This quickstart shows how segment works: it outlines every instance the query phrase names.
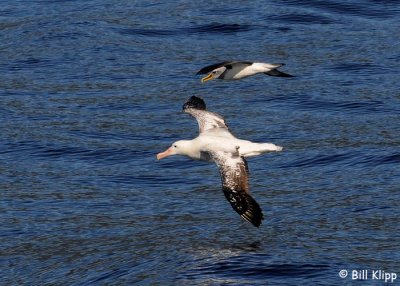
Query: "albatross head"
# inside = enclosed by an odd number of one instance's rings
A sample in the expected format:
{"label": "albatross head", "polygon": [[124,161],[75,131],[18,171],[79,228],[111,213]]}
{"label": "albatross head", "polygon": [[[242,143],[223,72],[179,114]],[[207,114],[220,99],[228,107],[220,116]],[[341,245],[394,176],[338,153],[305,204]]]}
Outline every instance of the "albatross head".
{"label": "albatross head", "polygon": [[213,71],[206,76],[201,79],[202,84],[203,83],[210,80],[219,78],[225,71],[226,69],[227,68],[223,66],[213,70]]}
{"label": "albatross head", "polygon": [[165,151],[157,154],[157,159],[160,160],[168,156],[175,155],[185,155],[191,157],[192,151],[191,145],[192,145],[190,140],[181,140],[175,142]]}

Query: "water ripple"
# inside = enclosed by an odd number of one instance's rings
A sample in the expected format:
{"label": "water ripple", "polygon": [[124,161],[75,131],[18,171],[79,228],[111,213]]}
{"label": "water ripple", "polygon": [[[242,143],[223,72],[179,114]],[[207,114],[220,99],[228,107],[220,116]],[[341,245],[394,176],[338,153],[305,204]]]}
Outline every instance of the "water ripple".
{"label": "water ripple", "polygon": [[91,149],[80,146],[65,146],[46,144],[34,141],[20,141],[22,142],[4,144],[3,148],[0,152],[0,154],[6,154],[19,153],[23,152],[28,155],[40,158],[59,159],[72,159],[96,162],[118,162],[118,163],[130,161],[136,158],[155,155],[151,152],[147,151],[122,148],[101,148]]}
{"label": "water ripple", "polygon": [[198,25],[200,26],[191,27],[186,29],[187,32],[192,33],[219,33],[226,34],[242,32],[246,32],[251,30],[255,28],[255,26],[244,24],[227,24],[213,23],[215,24]]}
{"label": "water ripple", "polygon": [[153,29],[131,28],[120,29],[121,34],[148,36],[151,37],[174,36],[178,36],[197,34],[203,34],[201,33],[210,34],[234,34],[242,32],[247,32],[257,28],[257,26],[242,24],[230,24],[215,23],[211,24],[199,25],[185,28],[171,29]]}
{"label": "water ripple", "polygon": [[281,168],[288,168],[295,167],[293,168],[304,167],[314,167],[331,165],[335,165],[339,163],[343,166],[355,166],[359,165],[369,167],[374,167],[383,165],[398,164],[400,161],[400,154],[396,153],[390,154],[382,154],[378,151],[375,151],[375,154],[370,154],[374,151],[367,152],[352,151],[351,152],[326,155],[319,154],[312,156],[308,158],[303,158],[281,166]]}
{"label": "water ripple", "polygon": [[259,281],[266,279],[270,280],[275,278],[284,277],[284,279],[291,279],[296,280],[302,277],[309,279],[324,275],[330,266],[326,264],[314,264],[300,263],[296,264],[292,263],[273,263],[269,264],[265,259],[265,257],[260,257],[256,255],[240,255],[227,258],[219,259],[214,258],[212,261],[196,261],[197,266],[193,269],[181,274],[181,279],[204,281],[210,279],[215,279],[221,281],[233,279],[237,279],[248,283],[252,280]]}
{"label": "water ripple", "polygon": [[359,16],[368,18],[379,19],[395,16],[399,11],[398,5],[394,2],[388,0],[385,4],[389,5],[387,8],[382,5],[375,5],[369,1],[358,1],[358,3],[342,2],[332,0],[328,1],[322,1],[320,0],[312,1],[290,0],[288,1],[284,1],[284,5],[292,5],[300,7],[307,7],[316,8],[322,11],[338,14],[355,16]]}
{"label": "water ripple", "polygon": [[266,101],[275,102],[281,102],[285,104],[291,103],[297,107],[306,110],[326,112],[328,111],[332,111],[341,113],[348,112],[360,114],[383,113],[396,113],[398,108],[396,105],[389,105],[384,101],[379,99],[363,100],[348,100],[341,98],[310,97],[304,94],[292,94],[290,95],[284,95],[261,99],[253,100],[253,102],[262,102]]}
{"label": "water ripple", "polygon": [[337,154],[329,155],[317,155],[310,158],[304,158],[283,166],[284,168],[287,167],[312,167],[330,165],[330,164],[347,160],[355,156],[354,153],[350,152],[348,153]]}
{"label": "water ripple", "polygon": [[373,167],[382,165],[393,164],[399,164],[400,162],[400,153],[393,153],[395,154],[383,155],[379,154],[373,155],[368,154],[363,156],[358,160],[350,164],[351,165],[363,165]]}
{"label": "water ripple", "polygon": [[331,24],[335,22],[337,22],[336,21],[328,17],[322,16],[323,15],[311,14],[301,14],[296,13],[292,14],[278,15],[270,17],[267,19],[281,22],[286,23],[290,23],[309,24]]}

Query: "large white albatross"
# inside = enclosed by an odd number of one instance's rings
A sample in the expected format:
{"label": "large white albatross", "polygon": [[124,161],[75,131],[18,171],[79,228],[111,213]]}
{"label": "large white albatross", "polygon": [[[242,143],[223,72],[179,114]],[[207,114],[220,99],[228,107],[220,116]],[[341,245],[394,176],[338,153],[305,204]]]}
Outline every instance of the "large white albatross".
{"label": "large white albatross", "polygon": [[229,130],[223,118],[219,114],[207,111],[205,103],[202,99],[192,95],[183,106],[183,111],[191,115],[197,120],[199,127],[199,136],[191,140],[181,140],[174,143],[165,151],[156,155],[158,160],[171,155],[184,155],[196,160],[215,162],[219,168],[222,184],[222,189],[225,196],[230,203],[232,207],[241,217],[255,226],[259,227],[263,219],[263,214],[261,209],[257,202],[253,199],[249,192],[248,172],[248,167],[245,157],[255,156],[266,152],[275,151],[281,151],[282,147],[269,143],[256,143],[249,141],[236,138]]}
{"label": "large white albatross", "polygon": [[210,65],[203,68],[197,72],[197,75],[204,74],[209,74],[202,78],[200,82],[205,82],[214,79],[237,80],[251,76],[259,73],[263,73],[270,76],[283,77],[294,77],[291,75],[278,70],[278,68],[286,64],[281,63],[277,64],[263,63],[250,62],[242,61],[225,61],[220,63]]}

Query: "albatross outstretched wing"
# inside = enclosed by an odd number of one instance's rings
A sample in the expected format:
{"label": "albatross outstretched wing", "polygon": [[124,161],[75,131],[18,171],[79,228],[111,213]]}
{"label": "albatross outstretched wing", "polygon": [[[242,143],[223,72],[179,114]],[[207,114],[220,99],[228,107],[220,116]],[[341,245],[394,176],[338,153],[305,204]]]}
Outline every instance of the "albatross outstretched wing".
{"label": "albatross outstretched wing", "polygon": [[197,75],[210,73],[211,72],[216,69],[224,66],[229,70],[233,68],[240,70],[244,68],[253,64],[253,62],[245,61],[226,61],[219,63],[210,65],[203,68],[197,72]]}
{"label": "albatross outstretched wing", "polygon": [[207,130],[214,128],[224,128],[228,129],[228,128],[223,117],[216,113],[212,112],[206,111],[206,107],[205,102],[200,98],[195,96],[191,96],[186,102],[183,106],[183,111],[193,116],[197,120],[199,127],[199,134]]}
{"label": "albatross outstretched wing", "polygon": [[210,156],[216,163],[218,165],[222,182],[222,188],[225,196],[230,203],[232,207],[241,217],[255,226],[259,227],[263,219],[263,213],[258,203],[253,199],[249,193],[248,172],[248,166],[246,160],[238,155],[238,152],[232,153],[221,151],[209,151]]}
{"label": "albatross outstretched wing", "polygon": [[202,74],[206,74],[214,70],[215,69],[225,66],[225,65],[233,63],[232,61],[226,61],[222,62],[219,63],[215,64],[214,64],[204,67],[197,72],[196,74],[198,75]]}

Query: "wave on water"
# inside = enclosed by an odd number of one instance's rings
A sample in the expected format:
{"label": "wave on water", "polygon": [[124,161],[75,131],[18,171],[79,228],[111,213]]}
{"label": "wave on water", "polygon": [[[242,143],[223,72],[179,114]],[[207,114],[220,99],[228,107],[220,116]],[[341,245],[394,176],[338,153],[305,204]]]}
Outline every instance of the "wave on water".
{"label": "wave on water", "polygon": [[267,17],[270,22],[271,20],[286,23],[310,24],[331,24],[335,22],[333,19],[321,15],[311,14],[302,14],[295,13],[291,14],[287,14]]}
{"label": "wave on water", "polygon": [[203,33],[210,34],[232,34],[242,32],[248,32],[259,27],[254,25],[240,24],[235,24],[211,23],[213,24],[199,25],[190,27],[171,29],[153,29],[131,28],[121,29],[122,34],[134,35],[138,35],[152,37],[168,36],[179,35],[187,35]]}
{"label": "wave on water", "polygon": [[345,62],[336,65],[332,67],[332,70],[347,72],[361,72],[370,71],[376,73],[376,71],[380,71],[389,70],[389,68],[384,66],[380,66],[376,64],[366,63],[349,62]]}
{"label": "wave on water", "polygon": [[315,8],[326,12],[345,15],[366,17],[367,18],[373,18],[382,19],[394,16],[397,14],[396,9],[398,10],[398,2],[392,1],[385,1],[387,5],[393,5],[392,10],[387,7],[383,6],[380,2],[376,1],[376,4],[369,1],[360,1],[357,3],[353,3],[342,1],[327,1],[323,0],[311,1],[293,0],[288,1],[283,1],[283,5],[292,5],[298,7],[306,7]]}
{"label": "wave on water", "polygon": [[67,146],[51,144],[43,144],[39,142],[31,141],[22,141],[15,143],[7,143],[3,145],[3,149],[0,154],[17,153],[21,154],[21,152],[29,156],[40,158],[50,158],[53,160],[57,159],[68,160],[76,160],[89,161],[93,163],[103,163],[108,162],[110,163],[115,162],[117,163],[128,162],[138,157],[154,155],[149,152],[133,150],[126,148],[95,148],[91,149],[80,146]]}
{"label": "wave on water", "polygon": [[395,154],[384,155],[378,154],[370,155],[366,155],[364,156],[359,160],[349,165],[358,165],[360,164],[369,166],[373,167],[381,165],[392,164],[399,164],[400,162],[400,153],[393,153]]}
{"label": "wave on water", "polygon": [[283,279],[298,280],[313,278],[320,276],[325,275],[330,266],[325,264],[291,263],[273,264],[269,264],[257,256],[246,256],[248,255],[220,259],[213,261],[207,261],[203,263],[197,263],[198,266],[181,274],[179,278],[183,280],[190,280],[188,281],[198,280],[203,281],[212,279],[220,282],[232,280],[234,281],[241,280],[248,282],[253,280],[260,281],[267,279],[270,281],[275,278]]}
{"label": "wave on water", "polygon": [[136,35],[146,36],[153,37],[167,36],[176,35],[178,31],[174,30],[160,29],[150,29],[132,28],[129,28],[125,29],[121,29],[121,34]]}
{"label": "wave on water", "polygon": [[326,155],[324,154],[320,154],[310,157],[301,159],[281,166],[281,168],[287,168],[310,167],[325,166],[339,163],[344,166],[355,166],[359,165],[369,167],[375,167],[383,165],[394,164],[400,164],[400,153],[383,154],[377,151],[371,154],[372,151],[368,152],[360,152],[354,151],[350,152],[333,154]]}
{"label": "wave on water", "polygon": [[317,155],[310,158],[306,158],[302,159],[299,160],[283,166],[283,168],[292,167],[307,167],[307,166],[311,167],[328,165],[336,162],[340,162],[346,160],[347,160],[355,155],[352,153],[341,153],[343,154],[322,155]]}
{"label": "wave on water", "polygon": [[52,64],[50,60],[49,59],[41,58],[30,57],[28,58],[23,60],[19,60],[15,62],[11,65],[9,66],[9,70],[14,71],[24,70],[24,69],[28,70],[34,68],[48,67]]}
{"label": "wave on water", "polygon": [[246,32],[251,30],[255,28],[255,26],[244,24],[223,24],[215,23],[213,24],[201,25],[193,27],[187,29],[185,30],[189,33],[221,33],[225,34],[241,32]]}
{"label": "wave on water", "polygon": [[299,94],[294,94],[278,96],[251,101],[254,102],[260,102],[267,101],[288,104],[296,106],[296,108],[303,110],[312,110],[313,112],[320,111],[325,113],[328,111],[337,113],[337,112],[361,114],[380,113],[394,113],[398,112],[396,106],[389,105],[382,100],[375,99],[373,100],[351,100],[340,98],[331,99],[320,97],[310,97],[305,94]]}

